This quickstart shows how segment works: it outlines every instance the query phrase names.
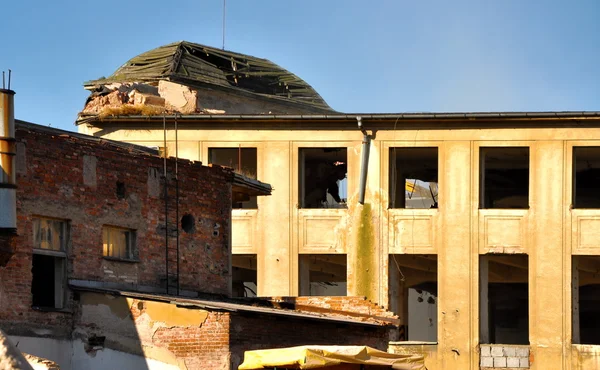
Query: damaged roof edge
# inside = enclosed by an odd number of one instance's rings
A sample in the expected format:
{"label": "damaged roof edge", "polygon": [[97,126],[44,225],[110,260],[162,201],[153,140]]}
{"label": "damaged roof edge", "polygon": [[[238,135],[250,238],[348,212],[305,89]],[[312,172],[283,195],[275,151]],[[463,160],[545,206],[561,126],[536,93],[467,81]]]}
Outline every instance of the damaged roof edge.
{"label": "damaged roof edge", "polygon": [[[356,120],[358,116],[363,119],[376,120],[444,120],[479,119],[600,119],[600,111],[557,111],[555,112],[483,112],[461,113],[404,113],[338,114],[276,115],[262,115],[198,114],[185,115],[177,114],[164,116],[166,118],[186,121],[205,120],[237,120],[260,121],[278,120],[282,121],[291,120]],[[101,118],[96,115],[81,114],[75,124],[77,125],[95,122],[119,122],[135,120],[145,121],[162,120],[163,115],[151,116],[138,115],[107,117]]]}
{"label": "damaged roof edge", "polygon": [[247,177],[236,172],[234,172],[234,176],[232,186],[241,190],[249,195],[254,196],[266,196],[270,195],[273,189],[270,184],[264,183],[258,180]]}
{"label": "damaged roof edge", "polygon": [[99,288],[93,288],[70,281],[69,286],[73,289],[79,291],[85,291],[140,299],[144,299],[172,304],[191,309],[209,309],[232,312],[245,312],[272,315],[284,316],[299,319],[304,319],[320,321],[326,321],[356,325],[379,327],[391,325],[395,325],[394,320],[384,321],[363,321],[355,319],[317,314],[307,313],[278,308],[259,307],[237,303],[232,303],[217,301],[211,301],[196,299],[153,294],[147,294],[113,289]]}

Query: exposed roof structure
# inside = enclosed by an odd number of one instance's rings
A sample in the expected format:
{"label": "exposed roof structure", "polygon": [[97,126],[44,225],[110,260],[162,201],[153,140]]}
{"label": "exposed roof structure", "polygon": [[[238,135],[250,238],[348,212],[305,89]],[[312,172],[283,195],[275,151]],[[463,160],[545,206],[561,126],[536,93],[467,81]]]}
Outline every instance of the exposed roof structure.
{"label": "exposed roof structure", "polygon": [[209,86],[229,90],[234,90],[302,104],[329,111],[333,111],[318,93],[306,82],[292,73],[268,60],[238,53],[223,50],[199,44],[184,41],[180,41],[153,49],[134,57],[121,66],[110,77],[86,82],[84,86],[88,89],[115,82],[141,82],[152,83],[161,80],[167,80],[198,88]]}

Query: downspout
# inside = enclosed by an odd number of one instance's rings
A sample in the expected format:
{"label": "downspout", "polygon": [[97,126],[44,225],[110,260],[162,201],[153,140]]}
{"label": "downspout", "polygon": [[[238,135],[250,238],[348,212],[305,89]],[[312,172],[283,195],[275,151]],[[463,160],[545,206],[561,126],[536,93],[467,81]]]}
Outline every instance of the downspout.
{"label": "downspout", "polygon": [[363,128],[362,123],[362,118],[359,116],[356,117],[357,121],[359,130],[363,133],[362,150],[361,155],[361,170],[360,177],[359,194],[359,198],[358,202],[362,205],[364,204],[366,189],[370,149],[370,147],[372,136],[368,135],[367,131]]}

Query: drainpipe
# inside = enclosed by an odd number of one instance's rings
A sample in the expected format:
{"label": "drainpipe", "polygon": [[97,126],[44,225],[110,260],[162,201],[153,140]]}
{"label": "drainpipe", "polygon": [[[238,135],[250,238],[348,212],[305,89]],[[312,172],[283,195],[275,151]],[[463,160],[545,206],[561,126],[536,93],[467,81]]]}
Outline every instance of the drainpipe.
{"label": "drainpipe", "polygon": [[362,118],[359,116],[356,117],[359,129],[363,134],[361,161],[360,186],[359,187],[359,198],[358,202],[363,205],[365,196],[369,157],[370,151],[371,136],[367,134],[366,130],[362,127]]}
{"label": "drainpipe", "polygon": [[14,113],[14,98],[15,92],[10,89],[10,71],[9,69],[8,89],[5,88],[4,71],[2,85],[0,89],[0,266],[5,266],[14,253],[15,247],[17,229],[16,220],[16,176],[15,167],[16,147]]}

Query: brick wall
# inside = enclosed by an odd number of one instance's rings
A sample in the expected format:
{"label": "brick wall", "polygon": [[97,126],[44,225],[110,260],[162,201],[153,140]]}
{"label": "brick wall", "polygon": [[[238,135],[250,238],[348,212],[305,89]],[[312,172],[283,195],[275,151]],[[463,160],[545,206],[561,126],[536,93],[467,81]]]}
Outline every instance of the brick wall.
{"label": "brick wall", "polygon": [[371,319],[381,319],[393,321],[399,317],[392,312],[387,310],[383,307],[372,302],[365,297],[355,296],[312,296],[310,297],[275,297],[271,300],[276,303],[279,302],[287,304],[291,304],[294,309],[304,312],[324,312],[330,315],[356,317],[361,317]]}
{"label": "brick wall", "polygon": [[[69,313],[32,311],[31,288],[32,276],[33,216],[58,218],[68,221],[70,236],[67,251],[68,278],[77,279],[161,287],[165,285],[165,246],[164,183],[162,177],[163,159],[122,144],[115,144],[30,124],[17,124],[17,224],[16,253],[5,267],[0,267],[0,317],[4,320],[0,325],[25,321],[41,325],[69,327]],[[179,160],[179,218],[190,213],[195,219],[195,228],[190,234],[180,230],[180,283],[182,289],[206,293],[227,294],[229,287],[229,226],[231,210],[231,171],[218,167],[206,167],[197,162]],[[135,263],[110,260],[102,257],[102,225],[117,226],[136,230]],[[175,247],[175,232],[180,223],[175,217],[176,192],[174,178],[174,159],[168,159],[169,174],[169,245]],[[124,194],[117,194],[117,181],[123,184]],[[176,259],[174,249],[169,259]]]}
{"label": "brick wall", "polygon": [[480,368],[485,370],[490,369],[521,369],[530,367],[530,350],[528,345],[513,345],[491,344],[480,344]]}
{"label": "brick wall", "polygon": [[[156,360],[165,361],[169,358],[184,362],[188,369],[236,369],[243,359],[244,350],[278,348],[301,345],[366,345],[383,350],[387,350],[388,326],[370,326],[353,323],[333,322],[317,318],[292,317],[266,313],[244,311],[241,307],[235,312],[187,306],[178,306],[169,302],[109,295],[92,292],[81,292],[73,336],[88,343],[93,336],[105,337],[105,347],[138,355],[162,354]],[[89,361],[93,361],[93,354],[91,350]]]}

